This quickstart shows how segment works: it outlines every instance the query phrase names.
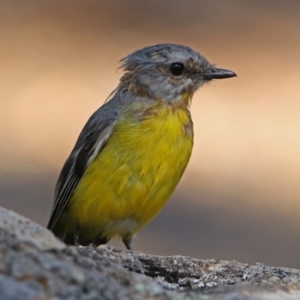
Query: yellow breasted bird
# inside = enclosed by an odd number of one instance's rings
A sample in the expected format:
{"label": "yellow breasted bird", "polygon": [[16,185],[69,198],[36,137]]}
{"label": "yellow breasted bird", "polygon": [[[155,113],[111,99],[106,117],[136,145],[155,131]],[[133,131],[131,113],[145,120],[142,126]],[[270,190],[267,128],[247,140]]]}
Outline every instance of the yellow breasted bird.
{"label": "yellow breasted bird", "polygon": [[84,127],[73,149],[62,170],[56,185],[53,209],[48,227],[57,236],[68,244],[93,245],[105,244],[114,236],[120,236],[128,250],[132,250],[132,237],[158,214],[167,201],[177,185],[189,161],[193,145],[193,125],[189,109],[194,92],[202,85],[214,79],[221,79],[236,76],[235,72],[217,68],[211,64],[200,54],[185,46],[172,44],[160,44],[135,51],[120,62],[124,72],[119,84],[110,96],[108,101],[93,114]]}

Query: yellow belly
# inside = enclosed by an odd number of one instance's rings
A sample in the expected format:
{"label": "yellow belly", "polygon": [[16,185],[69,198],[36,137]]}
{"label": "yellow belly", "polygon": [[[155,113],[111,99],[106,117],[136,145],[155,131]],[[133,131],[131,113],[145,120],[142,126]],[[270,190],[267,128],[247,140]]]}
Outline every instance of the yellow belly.
{"label": "yellow belly", "polygon": [[118,121],[113,132],[104,148],[88,168],[84,176],[75,190],[68,206],[69,212],[83,230],[87,236],[92,238],[100,234],[110,239],[113,235],[132,236],[158,214],[176,187],[185,169],[190,157],[193,144],[193,137],[190,117],[188,111],[182,108],[174,108],[168,105],[162,105],[156,114],[151,114],[142,120],[138,121],[126,114]]}

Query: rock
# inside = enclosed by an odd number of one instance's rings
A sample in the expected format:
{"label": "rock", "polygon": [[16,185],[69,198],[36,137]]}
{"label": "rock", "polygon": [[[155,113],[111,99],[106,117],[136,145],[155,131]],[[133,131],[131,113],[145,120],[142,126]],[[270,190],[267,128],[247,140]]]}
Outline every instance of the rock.
{"label": "rock", "polygon": [[38,248],[42,250],[53,249],[62,249],[66,247],[64,243],[55,238],[53,234],[49,234],[49,231],[37,224],[18,214],[14,212],[0,207],[0,238],[10,237],[16,240],[21,241],[25,241],[29,242],[33,244]]}
{"label": "rock", "polygon": [[96,249],[89,247],[75,247],[67,246],[55,238],[51,232],[29,220],[11,211],[0,208],[0,299],[6,300],[19,299],[120,299],[212,299],[241,300],[268,299],[272,300],[287,299],[300,299],[300,271],[292,269],[271,267],[261,264],[252,265],[244,264],[235,261],[201,260],[180,256],[165,257],[149,255],[137,252],[116,250],[108,246],[101,246]]}
{"label": "rock", "polygon": [[[270,284],[274,285],[278,284],[286,286],[296,286],[300,288],[300,271],[294,269],[270,267],[260,263],[253,265],[244,264],[234,261],[206,260],[200,260],[182,256],[174,256],[166,257],[143,254],[142,253],[116,250],[110,247],[99,247],[95,250],[109,261],[115,264],[121,265],[127,269],[134,272],[146,275],[155,279],[163,286],[170,289],[187,289],[208,288],[220,286],[228,286],[236,284]],[[78,250],[84,254],[90,250],[82,248]]]}

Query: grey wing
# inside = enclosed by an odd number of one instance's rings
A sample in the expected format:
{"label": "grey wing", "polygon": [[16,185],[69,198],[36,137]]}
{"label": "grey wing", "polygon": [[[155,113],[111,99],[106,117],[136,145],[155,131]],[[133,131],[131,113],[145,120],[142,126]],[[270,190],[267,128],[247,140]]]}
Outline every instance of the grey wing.
{"label": "grey wing", "polygon": [[105,145],[109,137],[113,131],[115,125],[119,117],[119,111],[112,108],[111,103],[108,102],[97,110],[91,117],[83,129],[69,157],[63,167],[56,185],[54,199],[54,203],[50,219],[47,228],[53,230],[59,218],[63,212],[72,194],[89,166],[95,158],[101,151]]}

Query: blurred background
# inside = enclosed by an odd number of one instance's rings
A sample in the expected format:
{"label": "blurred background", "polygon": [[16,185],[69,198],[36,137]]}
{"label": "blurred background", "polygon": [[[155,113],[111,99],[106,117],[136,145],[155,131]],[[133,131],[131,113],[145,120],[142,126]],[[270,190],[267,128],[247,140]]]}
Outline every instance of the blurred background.
{"label": "blurred background", "polygon": [[[195,145],[192,158],[179,186],[162,213],[135,238],[134,249],[142,252],[164,255],[187,255],[201,259],[215,258],[252,263],[259,261],[270,265],[300,268],[300,37],[300,1],[267,0],[263,1],[243,0],[214,1],[154,0],[77,1],[73,0],[31,1],[0,0],[0,205],[14,210],[45,226],[50,215],[54,186],[62,166],[89,116],[97,109],[116,86],[121,75],[118,65],[120,59],[136,49],[156,43],[169,42],[188,45],[202,53],[211,62],[236,72],[239,77],[221,81],[216,81],[200,90],[194,97],[191,109],[195,127]],[[116,247],[125,249],[120,241],[111,243]]]}

